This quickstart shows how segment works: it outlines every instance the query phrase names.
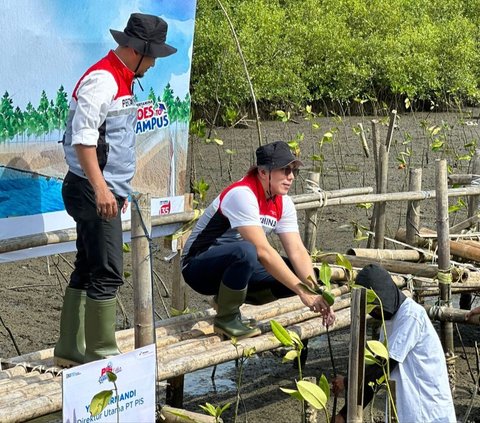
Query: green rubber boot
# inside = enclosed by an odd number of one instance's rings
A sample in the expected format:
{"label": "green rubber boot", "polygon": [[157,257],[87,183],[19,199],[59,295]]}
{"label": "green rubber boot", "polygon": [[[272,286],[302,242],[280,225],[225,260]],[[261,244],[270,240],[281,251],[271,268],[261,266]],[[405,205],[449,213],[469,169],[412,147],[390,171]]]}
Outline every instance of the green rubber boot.
{"label": "green rubber boot", "polygon": [[106,358],[120,354],[116,341],[115,333],[116,323],[116,298],[105,300],[97,300],[87,297],[85,311],[85,338],[86,342],[85,357],[85,362],[90,362]]}
{"label": "green rubber boot", "polygon": [[84,324],[86,295],[86,291],[67,287],[64,296],[60,322],[60,336],[54,348],[54,365],[67,368],[84,363],[85,347],[85,337]]}
{"label": "green rubber boot", "polygon": [[257,331],[243,322],[239,308],[245,301],[247,289],[239,290],[233,290],[221,283],[217,297],[217,314],[214,319],[214,331],[228,337],[245,338],[253,336]]}

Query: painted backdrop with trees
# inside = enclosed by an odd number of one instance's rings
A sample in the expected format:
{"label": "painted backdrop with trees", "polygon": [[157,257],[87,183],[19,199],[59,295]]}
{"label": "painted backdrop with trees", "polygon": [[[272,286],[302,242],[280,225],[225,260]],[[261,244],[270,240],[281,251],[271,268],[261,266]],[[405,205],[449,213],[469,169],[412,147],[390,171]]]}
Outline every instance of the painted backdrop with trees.
{"label": "painted backdrop with trees", "polygon": [[[190,106],[189,87],[196,4],[196,0],[173,2],[166,0],[118,0],[70,2],[66,0],[46,0],[39,3],[33,0],[7,0],[3,6],[0,21],[3,42],[0,46],[2,65],[0,72],[0,239],[72,227],[73,223],[64,210],[61,194],[61,182],[67,170],[61,141],[65,127],[72,90],[85,70],[117,46],[108,29],[123,30],[131,13],[142,12],[160,16],[169,23],[167,42],[178,49],[176,54],[158,60],[155,66],[133,87],[138,105],[137,140],[137,172],[133,182],[134,190],[162,198],[161,205],[171,200],[172,206],[166,209],[184,208],[179,198],[185,184]],[[160,210],[152,210],[152,214],[159,214]]]}

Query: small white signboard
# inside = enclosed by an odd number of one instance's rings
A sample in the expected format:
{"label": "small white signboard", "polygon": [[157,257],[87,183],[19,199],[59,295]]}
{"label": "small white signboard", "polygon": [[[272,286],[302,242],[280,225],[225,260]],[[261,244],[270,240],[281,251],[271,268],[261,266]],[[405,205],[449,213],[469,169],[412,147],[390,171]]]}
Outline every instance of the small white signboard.
{"label": "small white signboard", "polygon": [[[96,422],[127,423],[150,423],[155,421],[155,391],[156,369],[156,354],[155,345],[152,344],[121,355],[89,363],[69,369],[63,371],[63,423],[92,423]],[[112,397],[109,403],[101,413],[93,417],[90,412],[90,404],[93,397],[102,391],[112,390]],[[118,391],[116,393],[114,384],[107,378],[107,371],[115,374],[117,378],[115,383]]]}

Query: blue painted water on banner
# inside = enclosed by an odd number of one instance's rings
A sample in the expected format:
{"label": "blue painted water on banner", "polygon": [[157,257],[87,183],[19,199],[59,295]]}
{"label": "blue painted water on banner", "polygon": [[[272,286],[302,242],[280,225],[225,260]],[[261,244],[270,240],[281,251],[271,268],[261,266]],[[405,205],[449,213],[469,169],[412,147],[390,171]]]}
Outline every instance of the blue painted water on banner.
{"label": "blue painted water on banner", "polygon": [[13,170],[8,168],[0,167],[0,218],[31,215],[64,210],[64,206],[61,193],[62,180],[22,171]]}

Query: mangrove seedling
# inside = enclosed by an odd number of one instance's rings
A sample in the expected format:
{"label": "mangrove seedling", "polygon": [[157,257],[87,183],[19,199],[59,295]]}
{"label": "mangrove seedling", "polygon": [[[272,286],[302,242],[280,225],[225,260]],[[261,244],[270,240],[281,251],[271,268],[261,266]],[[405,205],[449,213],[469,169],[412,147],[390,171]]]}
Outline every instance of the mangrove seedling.
{"label": "mangrove seedling", "polygon": [[226,403],[225,405],[221,406],[216,406],[216,407],[210,403],[206,402],[206,403],[207,404],[198,406],[207,414],[215,418],[216,423],[220,422],[221,415],[222,415],[224,411],[228,409],[230,407],[231,403]]}
{"label": "mangrove seedling", "polygon": [[[94,417],[98,415],[106,408],[110,401],[113,395],[113,390],[103,390],[95,395],[92,399],[89,408],[91,416]],[[119,422],[119,413],[120,415],[118,396],[118,389],[116,383],[117,378],[116,374],[110,371],[107,371],[106,374],[109,382],[112,382],[114,386],[116,402],[117,406],[117,423]]]}

